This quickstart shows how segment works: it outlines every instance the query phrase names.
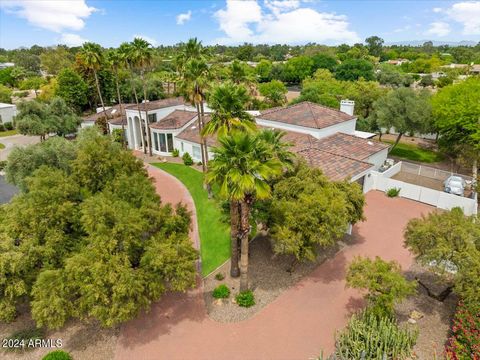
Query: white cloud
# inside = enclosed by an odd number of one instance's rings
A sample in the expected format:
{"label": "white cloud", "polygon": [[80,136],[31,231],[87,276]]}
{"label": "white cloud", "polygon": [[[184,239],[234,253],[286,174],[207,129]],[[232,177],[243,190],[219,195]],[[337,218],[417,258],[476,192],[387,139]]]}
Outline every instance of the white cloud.
{"label": "white cloud", "polygon": [[217,40],[218,43],[231,44],[246,42],[259,43],[298,43],[331,41],[337,43],[343,42],[352,43],[359,42],[360,39],[357,34],[349,29],[349,24],[345,16],[332,13],[319,12],[309,7],[301,7],[300,1],[290,0],[283,1],[275,0],[265,1],[265,9],[261,7],[257,1],[243,1],[227,0],[225,8],[216,12],[214,16],[219,23],[220,28],[226,36]]}
{"label": "white cloud", "polygon": [[405,32],[411,29],[413,27],[410,25],[406,25],[400,28],[398,28],[392,31],[395,33],[398,33]]}
{"label": "white cloud", "polygon": [[158,44],[157,40],[151,37],[144,35],[138,34],[136,34],[132,36],[132,40],[136,38],[140,38],[147,41],[148,42],[153,46],[157,46]]}
{"label": "white cloud", "polygon": [[431,10],[435,13],[439,13],[443,11],[443,9],[438,7],[436,7]]}
{"label": "white cloud", "polygon": [[186,22],[188,22],[191,18],[192,12],[189,10],[188,12],[177,15],[176,20],[177,25],[182,25]]}
{"label": "white cloud", "polygon": [[461,23],[463,26],[463,35],[480,35],[480,1],[466,1],[453,4],[446,12],[450,18],[457,22]]}
{"label": "white cloud", "polygon": [[450,26],[447,22],[433,22],[430,24],[430,28],[427,30],[426,34],[428,35],[439,36],[439,37],[448,35],[450,32]]}
{"label": "white cloud", "polygon": [[27,20],[31,24],[35,26],[57,32],[61,32],[65,29],[80,30],[85,26],[85,21],[91,14],[97,10],[93,7],[88,6],[84,0],[72,1],[74,0],[64,0],[60,1],[50,0],[35,1],[29,0],[24,1],[14,0],[1,0],[0,6],[7,11]]}
{"label": "white cloud", "polygon": [[67,33],[63,33],[58,41],[59,44],[64,44],[68,46],[74,47],[75,46],[80,46],[84,43],[89,41],[77,34]]}

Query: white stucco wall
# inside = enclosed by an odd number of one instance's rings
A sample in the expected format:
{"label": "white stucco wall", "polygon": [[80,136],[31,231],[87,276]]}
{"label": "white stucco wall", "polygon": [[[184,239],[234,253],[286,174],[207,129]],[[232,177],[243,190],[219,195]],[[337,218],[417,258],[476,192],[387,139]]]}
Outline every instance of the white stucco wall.
{"label": "white stucco wall", "polygon": [[372,155],[365,160],[368,162],[374,164],[374,170],[376,170],[381,166],[382,166],[386,159],[387,159],[388,153],[388,148],[385,149]]}
{"label": "white stucco wall", "polygon": [[354,135],[356,123],[356,119],[354,119],[324,128],[320,129],[309,128],[285,123],[257,118],[257,124],[267,127],[272,128],[279,129],[313,135],[315,138],[320,139],[332,135],[338,132],[342,132],[348,134]]}
{"label": "white stucco wall", "polygon": [[0,103],[0,115],[1,119],[0,123],[4,124],[13,121],[13,117],[16,116],[16,106],[11,104],[6,104]]}

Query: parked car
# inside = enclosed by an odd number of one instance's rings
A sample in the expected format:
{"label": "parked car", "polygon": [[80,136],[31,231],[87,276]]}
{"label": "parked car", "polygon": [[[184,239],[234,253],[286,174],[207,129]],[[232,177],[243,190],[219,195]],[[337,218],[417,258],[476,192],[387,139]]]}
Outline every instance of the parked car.
{"label": "parked car", "polygon": [[455,195],[463,196],[464,194],[466,184],[465,180],[461,177],[460,176],[452,175],[445,180],[444,185],[444,191]]}

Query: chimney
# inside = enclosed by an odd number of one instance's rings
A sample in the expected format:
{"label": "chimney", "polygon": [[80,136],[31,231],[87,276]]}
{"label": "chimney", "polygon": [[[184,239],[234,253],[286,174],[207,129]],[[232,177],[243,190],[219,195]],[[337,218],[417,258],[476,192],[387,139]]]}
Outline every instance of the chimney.
{"label": "chimney", "polygon": [[353,117],[354,111],[355,102],[351,100],[341,100],[340,105],[340,111],[345,113]]}

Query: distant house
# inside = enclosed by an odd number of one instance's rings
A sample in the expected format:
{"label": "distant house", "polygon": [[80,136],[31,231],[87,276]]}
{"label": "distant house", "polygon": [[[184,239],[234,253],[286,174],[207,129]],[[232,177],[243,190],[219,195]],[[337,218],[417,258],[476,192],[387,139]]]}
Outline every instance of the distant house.
{"label": "distant house", "polygon": [[0,63],[0,70],[2,70],[6,68],[15,66],[15,64],[10,62],[3,62],[5,63]]}
{"label": "distant house", "polygon": [[0,103],[0,124],[4,124],[13,121],[13,119],[16,115],[17,110],[16,105],[12,104]]}
{"label": "distant house", "polygon": [[[291,150],[301,156],[312,166],[321,168],[328,177],[333,180],[347,179],[363,184],[365,177],[370,171],[378,169],[385,161],[388,151],[388,145],[369,139],[373,134],[355,131],[355,127],[357,118],[353,115],[354,101],[341,101],[340,111],[310,102],[304,102],[289,106],[270,109],[262,111],[250,112],[255,117],[258,128],[280,129],[286,133],[284,139],[293,145]],[[109,120],[110,130],[121,127],[122,121],[126,129],[126,136],[129,148],[133,150],[143,150],[144,142],[149,140],[146,131],[150,131],[153,153],[162,156],[170,156],[175,148],[182,155],[188,152],[195,161],[201,161],[201,138],[199,134],[197,113],[193,107],[185,103],[182,97],[141,103],[140,114],[136,105],[125,106],[125,116]],[[218,144],[215,137],[207,137],[206,141],[210,158],[212,158],[212,148]],[[206,106],[205,122],[210,121],[209,110]],[[145,110],[148,110],[148,129],[146,129]]]}
{"label": "distant house", "polygon": [[471,66],[470,73],[474,75],[480,75],[480,64],[475,64]]}
{"label": "distant house", "polygon": [[405,63],[409,63],[410,61],[407,59],[391,59],[393,60],[388,60],[387,63],[391,65],[399,66]]}

